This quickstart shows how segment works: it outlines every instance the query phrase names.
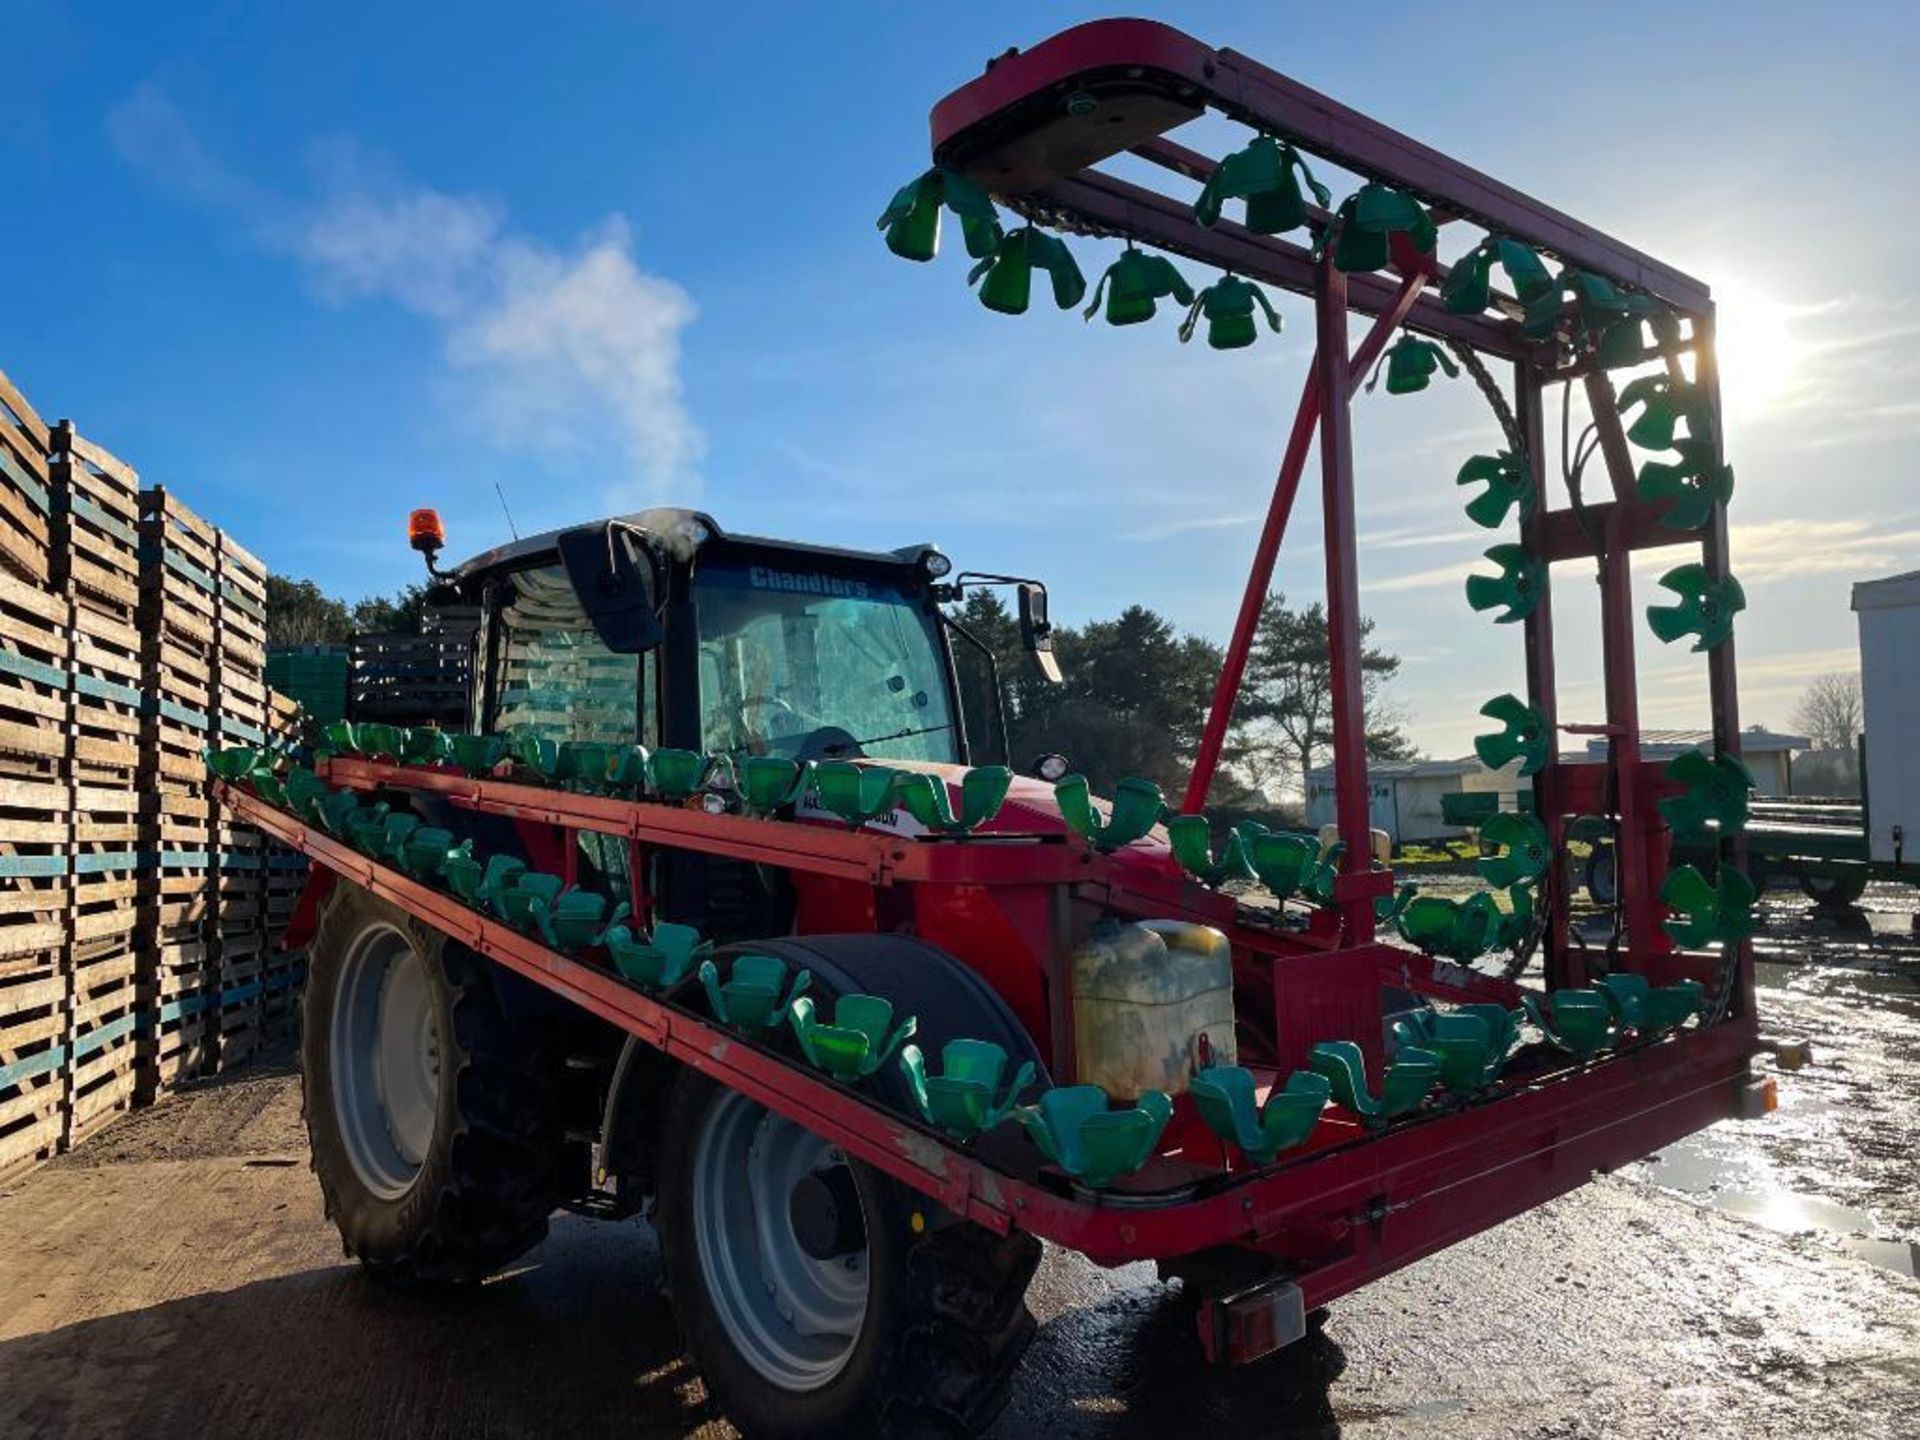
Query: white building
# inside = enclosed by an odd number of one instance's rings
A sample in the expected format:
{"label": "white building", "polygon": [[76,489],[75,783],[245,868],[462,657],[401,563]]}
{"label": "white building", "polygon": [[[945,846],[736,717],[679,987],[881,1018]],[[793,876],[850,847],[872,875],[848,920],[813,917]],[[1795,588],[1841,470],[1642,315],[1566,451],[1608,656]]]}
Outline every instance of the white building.
{"label": "white building", "polygon": [[[1446,823],[1441,813],[1442,795],[1463,790],[1489,788],[1481,779],[1496,777],[1475,759],[1449,761],[1427,760],[1371,763],[1368,768],[1370,824],[1388,834],[1396,845],[1433,841],[1465,835],[1467,830]],[[1335,822],[1333,768],[1328,766],[1310,771],[1307,777],[1306,815],[1309,829]]]}
{"label": "white building", "polygon": [[[1792,752],[1811,748],[1809,737],[1775,733],[1756,725],[1740,732],[1740,758],[1754,777],[1756,795],[1773,797],[1792,794]],[[1643,729],[1640,747],[1643,761],[1668,761],[1691,749],[1712,752],[1713,732],[1703,729]],[[1562,756],[1566,759],[1605,762],[1608,741],[1602,737],[1587,740],[1585,755]]]}
{"label": "white building", "polygon": [[[1468,827],[1447,820],[1445,796],[1460,793],[1491,795],[1486,809],[1531,811],[1529,780],[1519,777],[1517,761],[1495,772],[1471,756],[1460,759],[1375,762],[1368,766],[1370,824],[1388,834],[1395,845],[1436,842],[1468,835]],[[1768,797],[1792,794],[1792,752],[1810,747],[1807,737],[1776,733],[1755,725],[1741,733],[1742,758],[1755,778],[1757,794]],[[1712,750],[1712,732],[1702,729],[1644,730],[1641,745],[1642,760],[1664,763],[1689,750]],[[1335,822],[1333,767],[1324,765],[1308,773],[1306,819],[1312,829]],[[1560,754],[1562,764],[1605,763],[1606,739],[1589,739],[1584,749]]]}

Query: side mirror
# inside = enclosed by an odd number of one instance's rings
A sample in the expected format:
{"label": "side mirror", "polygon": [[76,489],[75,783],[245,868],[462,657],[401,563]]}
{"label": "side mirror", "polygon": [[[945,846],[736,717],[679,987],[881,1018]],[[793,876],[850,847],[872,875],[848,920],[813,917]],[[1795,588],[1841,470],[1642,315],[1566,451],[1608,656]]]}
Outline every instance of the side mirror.
{"label": "side mirror", "polygon": [[1048,610],[1048,597],[1045,587],[1036,582],[1023,582],[1017,585],[1018,615],[1023,647],[1033,656],[1043,678],[1050,684],[1061,684],[1062,676],[1053,648]]}
{"label": "side mirror", "polygon": [[615,653],[638,653],[655,648],[664,641],[664,629],[656,612],[657,557],[646,533],[619,520],[567,530],[558,537],[557,546],[567,577],[602,642]]}

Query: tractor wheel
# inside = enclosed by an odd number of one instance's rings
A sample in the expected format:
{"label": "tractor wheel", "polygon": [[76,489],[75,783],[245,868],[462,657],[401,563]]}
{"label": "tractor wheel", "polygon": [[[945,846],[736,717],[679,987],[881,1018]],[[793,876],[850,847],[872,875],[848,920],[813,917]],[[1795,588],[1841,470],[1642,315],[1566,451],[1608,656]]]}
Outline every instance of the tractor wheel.
{"label": "tractor wheel", "polygon": [[1616,875],[1616,849],[1613,843],[1597,840],[1592,843],[1585,869],[1585,885],[1592,903],[1602,908],[1613,908],[1618,902]]}
{"label": "tractor wheel", "polygon": [[[656,1224],[673,1305],[694,1360],[726,1415],[749,1437],[906,1437],[945,1440],[974,1435],[995,1417],[1036,1327],[1023,1296],[1041,1255],[1038,1241],[1018,1231],[1003,1237],[949,1215],[920,1194],[835,1149],[828,1141],[692,1071],[680,1071],[658,1130]],[[799,936],[742,947],[811,970],[816,997],[862,992],[888,996],[899,1013],[919,1016],[918,1044],[934,1053],[950,1037],[966,1035],[1003,1045],[1015,1062],[1037,1058],[1030,1039],[992,989],[954,957],[922,941],[898,936]],[[898,1067],[886,1067],[866,1082],[885,1105],[911,1104]]]}
{"label": "tractor wheel", "polygon": [[662,1130],[656,1226],[673,1307],[693,1359],[721,1410],[751,1440],[825,1436],[961,1440],[985,1427],[1004,1405],[1010,1379],[1036,1328],[1023,1296],[1041,1254],[1037,1240],[1017,1232],[999,1238],[981,1227],[941,1216],[934,1204],[748,1098],[691,1071],[682,1071],[675,1083]]}
{"label": "tractor wheel", "polygon": [[1803,871],[1799,877],[1802,891],[1820,910],[1842,910],[1855,905],[1864,893],[1868,878],[1864,873],[1820,874]]}
{"label": "tractor wheel", "polygon": [[484,960],[358,886],[343,883],[334,889],[313,939],[302,1017],[303,1112],[327,1213],[339,1229],[345,1250],[380,1282],[407,1288],[470,1284],[501,1268],[543,1238],[558,1196],[563,1140],[541,1052],[501,1017]]}

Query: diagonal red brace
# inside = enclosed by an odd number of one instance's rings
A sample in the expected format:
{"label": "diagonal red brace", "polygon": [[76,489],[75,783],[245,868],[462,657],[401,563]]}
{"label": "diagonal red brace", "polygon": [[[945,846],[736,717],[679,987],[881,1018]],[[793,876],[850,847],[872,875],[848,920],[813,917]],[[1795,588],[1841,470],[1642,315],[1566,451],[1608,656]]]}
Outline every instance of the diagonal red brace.
{"label": "diagonal red brace", "polygon": [[[1320,403],[1316,358],[1309,368],[1249,577],[1182,806],[1184,813],[1195,813],[1203,808],[1217,769],[1239,693],[1255,632],[1319,418]],[[1423,273],[1405,278],[1391,308],[1379,315],[1355,352],[1349,365],[1348,392],[1351,396],[1417,300],[1429,277]]]}

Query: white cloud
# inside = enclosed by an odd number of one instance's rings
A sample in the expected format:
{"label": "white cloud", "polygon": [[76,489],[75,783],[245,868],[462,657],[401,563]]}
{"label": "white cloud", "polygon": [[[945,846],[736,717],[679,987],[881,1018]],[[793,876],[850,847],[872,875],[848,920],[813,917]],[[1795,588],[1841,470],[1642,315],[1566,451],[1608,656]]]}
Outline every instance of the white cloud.
{"label": "white cloud", "polygon": [[1860,519],[1826,520],[1778,520],[1731,526],[1730,546],[1733,570],[1744,584],[1759,580],[1836,573],[1858,575],[1910,566],[1920,559],[1920,528],[1915,528],[1913,514]]}
{"label": "white cloud", "polygon": [[1464,583],[1466,577],[1475,570],[1474,560],[1467,559],[1420,571],[1379,580],[1366,580],[1365,589],[1368,594],[1411,591]]}
{"label": "white cloud", "polygon": [[1219,529],[1240,529],[1255,530],[1264,522],[1264,515],[1256,512],[1239,512],[1218,515],[1178,518],[1120,533],[1115,539],[1122,542],[1149,542],[1167,539],[1180,534]]}
{"label": "white cloud", "polygon": [[145,85],[109,114],[108,131],[121,155],[163,186],[245,224],[251,240],[298,260],[318,297],[333,305],[384,299],[438,326],[444,360],[462,409],[491,442],[506,450],[543,454],[611,452],[623,458],[606,498],[614,506],[690,495],[704,442],[685,405],[679,370],[681,333],[697,312],[684,289],[639,267],[629,222],[616,213],[564,250],[511,228],[505,206],[487,197],[449,193],[407,181],[346,139],[314,147],[315,193],[305,200],[275,195],[238,176],[204,146],[166,95]]}
{"label": "white cloud", "polygon": [[679,286],[640,270],[633,261],[631,233],[624,219],[616,216],[585,239],[578,253],[566,257],[523,242],[507,241],[496,255],[498,288],[491,301],[462,318],[448,337],[452,363],[485,377],[491,423],[501,435],[531,433],[548,445],[563,446],[582,413],[603,405],[616,417],[623,445],[643,475],[657,479],[683,479],[702,449],[702,439],[684,405],[678,367],[680,331],[696,314],[691,300]]}
{"label": "white cloud", "polygon": [[122,158],[183,195],[209,205],[225,208],[241,208],[258,199],[252,187],[231,171],[201,143],[172,102],[156,87],[144,83],[107,114],[107,133]]}

